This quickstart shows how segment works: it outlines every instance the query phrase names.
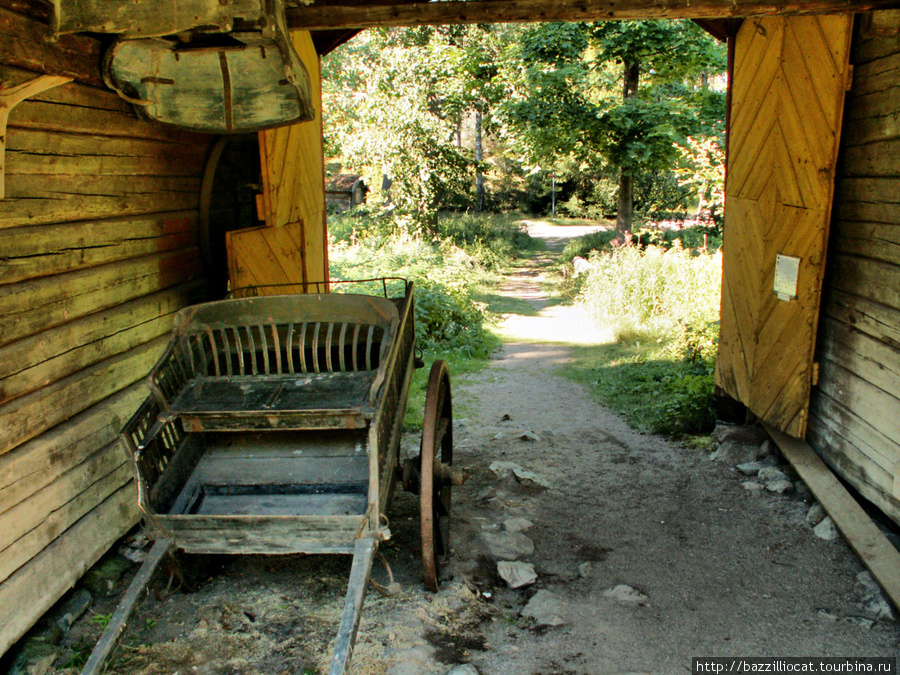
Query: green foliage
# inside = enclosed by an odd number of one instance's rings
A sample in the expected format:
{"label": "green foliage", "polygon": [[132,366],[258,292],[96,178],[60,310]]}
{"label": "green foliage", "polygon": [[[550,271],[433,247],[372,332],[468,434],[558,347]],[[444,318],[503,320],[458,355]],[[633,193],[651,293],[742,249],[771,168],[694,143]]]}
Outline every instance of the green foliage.
{"label": "green foliage", "polygon": [[669,249],[652,245],[643,250],[638,246],[628,246],[592,255],[593,268],[583,285],[580,297],[600,325],[610,329],[618,343],[602,349],[587,375],[606,403],[619,411],[634,425],[656,432],[676,435],[707,430],[714,422],[714,368],[717,342],[721,270],[721,253],[699,253],[683,248],[677,240]]}
{"label": "green foliage", "polygon": [[610,242],[616,235],[615,231],[611,230],[601,230],[592,233],[569,239],[566,244],[561,255],[562,259],[567,262],[571,262],[576,256],[587,258],[590,254],[607,248]]}
{"label": "green foliage", "polygon": [[381,209],[371,221],[364,216],[345,215],[331,218],[330,228],[342,233],[345,238],[333,241],[330,250],[331,273],[335,279],[356,279],[386,276],[399,276],[415,281],[417,343],[425,351],[453,350],[458,355],[475,358],[486,358],[497,346],[496,340],[486,328],[491,319],[485,304],[474,299],[490,270],[508,264],[521,248],[530,247],[530,239],[511,218],[477,216],[473,214],[452,215],[437,219],[437,225],[426,234],[417,229],[409,216],[397,211],[389,213]]}

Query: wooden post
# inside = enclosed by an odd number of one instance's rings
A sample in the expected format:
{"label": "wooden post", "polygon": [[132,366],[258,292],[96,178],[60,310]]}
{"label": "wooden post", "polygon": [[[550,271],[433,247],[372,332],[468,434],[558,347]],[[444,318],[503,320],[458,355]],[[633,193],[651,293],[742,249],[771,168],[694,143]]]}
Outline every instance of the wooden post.
{"label": "wooden post", "polygon": [[5,155],[7,126],[10,112],[17,104],[30,97],[57,86],[70,82],[74,78],[63,76],[44,75],[25,83],[9,88],[4,87],[0,82],[0,199],[5,199]]}

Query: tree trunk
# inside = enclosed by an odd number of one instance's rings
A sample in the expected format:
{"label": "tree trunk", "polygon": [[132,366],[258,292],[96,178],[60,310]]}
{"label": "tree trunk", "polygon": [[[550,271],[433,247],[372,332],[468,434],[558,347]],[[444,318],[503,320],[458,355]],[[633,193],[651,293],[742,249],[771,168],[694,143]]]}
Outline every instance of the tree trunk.
{"label": "tree trunk", "polygon": [[476,212],[480,213],[484,211],[485,195],[484,177],[482,167],[483,154],[482,133],[482,112],[478,108],[475,113],[475,149],[476,171]]}
{"label": "tree trunk", "polygon": [[619,183],[619,188],[617,208],[616,231],[616,239],[623,243],[631,231],[633,223],[633,199],[634,177],[632,174],[623,171],[620,172]]}
{"label": "tree trunk", "polygon": [[[633,224],[633,207],[634,177],[632,172],[620,169],[616,227],[616,239],[624,242],[627,236],[631,231]],[[624,74],[623,99],[631,98],[636,94],[639,82],[640,68],[640,63],[626,58],[624,62]]]}

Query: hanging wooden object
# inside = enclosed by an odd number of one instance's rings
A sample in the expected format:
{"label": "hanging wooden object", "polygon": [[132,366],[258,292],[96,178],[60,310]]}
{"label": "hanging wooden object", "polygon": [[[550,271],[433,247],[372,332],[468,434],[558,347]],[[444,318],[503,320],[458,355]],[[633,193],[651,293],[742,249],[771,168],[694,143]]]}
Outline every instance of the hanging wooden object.
{"label": "hanging wooden object", "polygon": [[5,156],[7,128],[10,112],[15,106],[28,98],[60,85],[70,82],[74,78],[62,76],[44,75],[23,84],[7,88],[0,85],[0,199],[5,198]]}

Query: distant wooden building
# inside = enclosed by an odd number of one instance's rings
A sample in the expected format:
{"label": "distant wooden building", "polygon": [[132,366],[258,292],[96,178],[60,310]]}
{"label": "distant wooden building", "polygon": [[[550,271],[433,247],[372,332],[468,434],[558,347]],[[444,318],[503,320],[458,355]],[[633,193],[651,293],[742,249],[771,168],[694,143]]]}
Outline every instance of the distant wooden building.
{"label": "distant wooden building", "polygon": [[348,210],[359,204],[365,203],[368,188],[361,176],[354,174],[340,174],[325,183],[326,206],[340,213]]}
{"label": "distant wooden building", "polygon": [[[742,12],[783,13],[847,11],[845,0],[708,3],[649,2],[469,3],[463,14],[455,3],[344,4],[330,0],[287,9],[292,43],[309,76],[308,98],[316,119],[260,132],[226,137],[183,131],[139,118],[130,104],[109,90],[101,75],[103,44],[96,36],[64,34],[52,42],[48,5],[38,0],[0,0],[0,122],[1,181],[0,243],[0,655],[6,651],[139,518],[131,467],[116,434],[146,394],[142,380],[167,342],[173,314],[183,306],[225,293],[328,290],[319,57],[368,25],[466,22],[661,17],[740,17]],[[771,424],[810,441],[845,478],[900,523],[900,18],[894,10],[853,15],[781,16],[713,23],[730,40],[733,72],[721,351],[717,376],[720,387]],[[855,10],[891,5],[890,0],[858,0]]]}

